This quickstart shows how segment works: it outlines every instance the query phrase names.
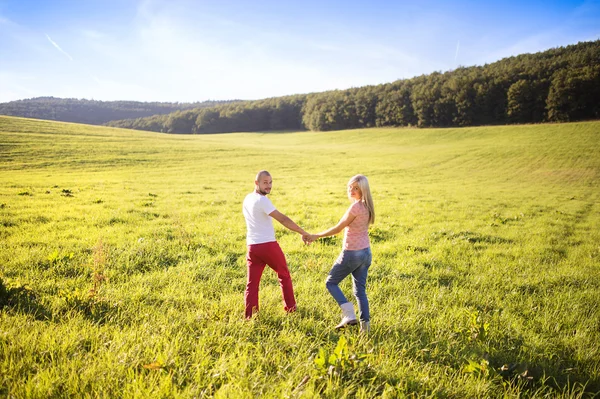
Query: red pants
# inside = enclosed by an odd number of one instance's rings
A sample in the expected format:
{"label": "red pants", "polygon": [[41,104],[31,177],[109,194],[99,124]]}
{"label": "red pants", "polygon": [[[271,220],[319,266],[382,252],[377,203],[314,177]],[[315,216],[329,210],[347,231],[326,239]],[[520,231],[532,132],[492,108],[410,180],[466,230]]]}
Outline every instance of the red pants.
{"label": "red pants", "polygon": [[296,303],[294,295],[291,277],[287,265],[284,253],[277,242],[268,242],[266,243],[248,245],[248,252],[246,257],[248,273],[247,274],[247,283],[245,293],[245,318],[251,318],[253,313],[257,311],[259,307],[258,295],[260,280],[266,264],[277,273],[282,293],[284,304],[284,308],[286,312],[292,312],[296,310]]}

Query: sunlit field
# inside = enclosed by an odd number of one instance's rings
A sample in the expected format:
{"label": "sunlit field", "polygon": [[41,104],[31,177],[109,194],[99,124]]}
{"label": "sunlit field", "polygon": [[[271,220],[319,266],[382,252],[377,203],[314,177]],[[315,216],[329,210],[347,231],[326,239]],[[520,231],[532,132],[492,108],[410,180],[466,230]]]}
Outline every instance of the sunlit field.
{"label": "sunlit field", "polygon": [[[348,398],[444,397],[593,397],[600,389],[600,122],[449,129],[374,129],[331,132],[266,133],[206,135],[168,135],[0,116],[0,396],[15,398],[90,397]],[[341,236],[304,246],[300,236],[275,223],[278,239],[288,259],[299,308],[295,314],[285,314],[275,273],[266,268],[260,287],[261,310],[252,321],[244,321],[243,294],[246,280],[244,219],[240,207],[259,169],[268,169],[274,178],[271,199],[277,208],[312,233],[335,225],[348,206],[345,183],[358,172],[369,177],[378,218],[370,231],[373,255],[367,289],[371,305],[371,334],[361,335],[356,328],[333,330],[342,313],[325,288],[325,278],[341,247]],[[351,281],[344,281],[341,288],[351,297]]]}

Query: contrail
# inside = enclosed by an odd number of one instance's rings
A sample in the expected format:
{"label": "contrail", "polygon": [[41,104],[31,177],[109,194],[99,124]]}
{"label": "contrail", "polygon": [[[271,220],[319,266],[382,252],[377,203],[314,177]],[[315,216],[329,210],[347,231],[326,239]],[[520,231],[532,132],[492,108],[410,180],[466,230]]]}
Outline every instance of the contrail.
{"label": "contrail", "polygon": [[48,34],[46,34],[46,36],[47,38],[54,47],[66,56],[72,61],[73,61],[73,58],[66,52],[55,42],[50,38]]}
{"label": "contrail", "polygon": [[454,62],[456,63],[458,55],[460,43],[460,41],[458,41],[457,44],[455,56],[455,58]]}
{"label": "contrail", "polygon": [[102,82],[96,75],[89,73],[89,75],[96,83],[101,84],[102,84]]}

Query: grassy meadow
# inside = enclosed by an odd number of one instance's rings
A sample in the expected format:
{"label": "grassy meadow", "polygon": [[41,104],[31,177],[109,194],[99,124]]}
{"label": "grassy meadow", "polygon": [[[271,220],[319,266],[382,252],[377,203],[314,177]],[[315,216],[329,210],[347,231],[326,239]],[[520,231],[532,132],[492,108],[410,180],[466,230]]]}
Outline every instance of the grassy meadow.
{"label": "grassy meadow", "polygon": [[[250,398],[492,397],[497,398],[558,397],[573,398],[598,396],[600,381],[600,122],[449,129],[377,129],[325,132],[170,135],[0,116],[0,397],[21,398],[87,397],[189,398],[193,397]],[[349,206],[345,188],[349,177],[360,172],[369,178],[378,216],[370,231],[373,255],[367,290],[371,305],[372,331],[365,337],[356,328],[338,332],[332,328],[340,319],[340,310],[325,288],[324,280],[341,247],[341,236],[304,246],[300,237],[275,222],[278,239],[288,259],[299,308],[295,314],[285,314],[275,273],[266,268],[260,287],[261,310],[252,321],[243,320],[243,295],[246,277],[244,221],[240,206],[258,170],[267,168],[274,178],[271,199],[277,208],[311,233],[333,226]],[[341,286],[351,299],[351,281]]]}

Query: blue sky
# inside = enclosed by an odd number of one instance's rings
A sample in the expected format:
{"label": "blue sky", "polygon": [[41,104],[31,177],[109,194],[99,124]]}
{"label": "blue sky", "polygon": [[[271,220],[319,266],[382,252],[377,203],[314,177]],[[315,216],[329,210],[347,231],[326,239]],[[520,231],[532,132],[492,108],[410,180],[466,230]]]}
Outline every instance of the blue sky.
{"label": "blue sky", "polygon": [[42,96],[113,100],[189,102],[209,100],[255,99],[384,83],[463,66],[482,65],[513,55],[534,52],[600,38],[600,0],[578,1],[401,1],[347,1],[134,0],[0,0],[0,102]]}

